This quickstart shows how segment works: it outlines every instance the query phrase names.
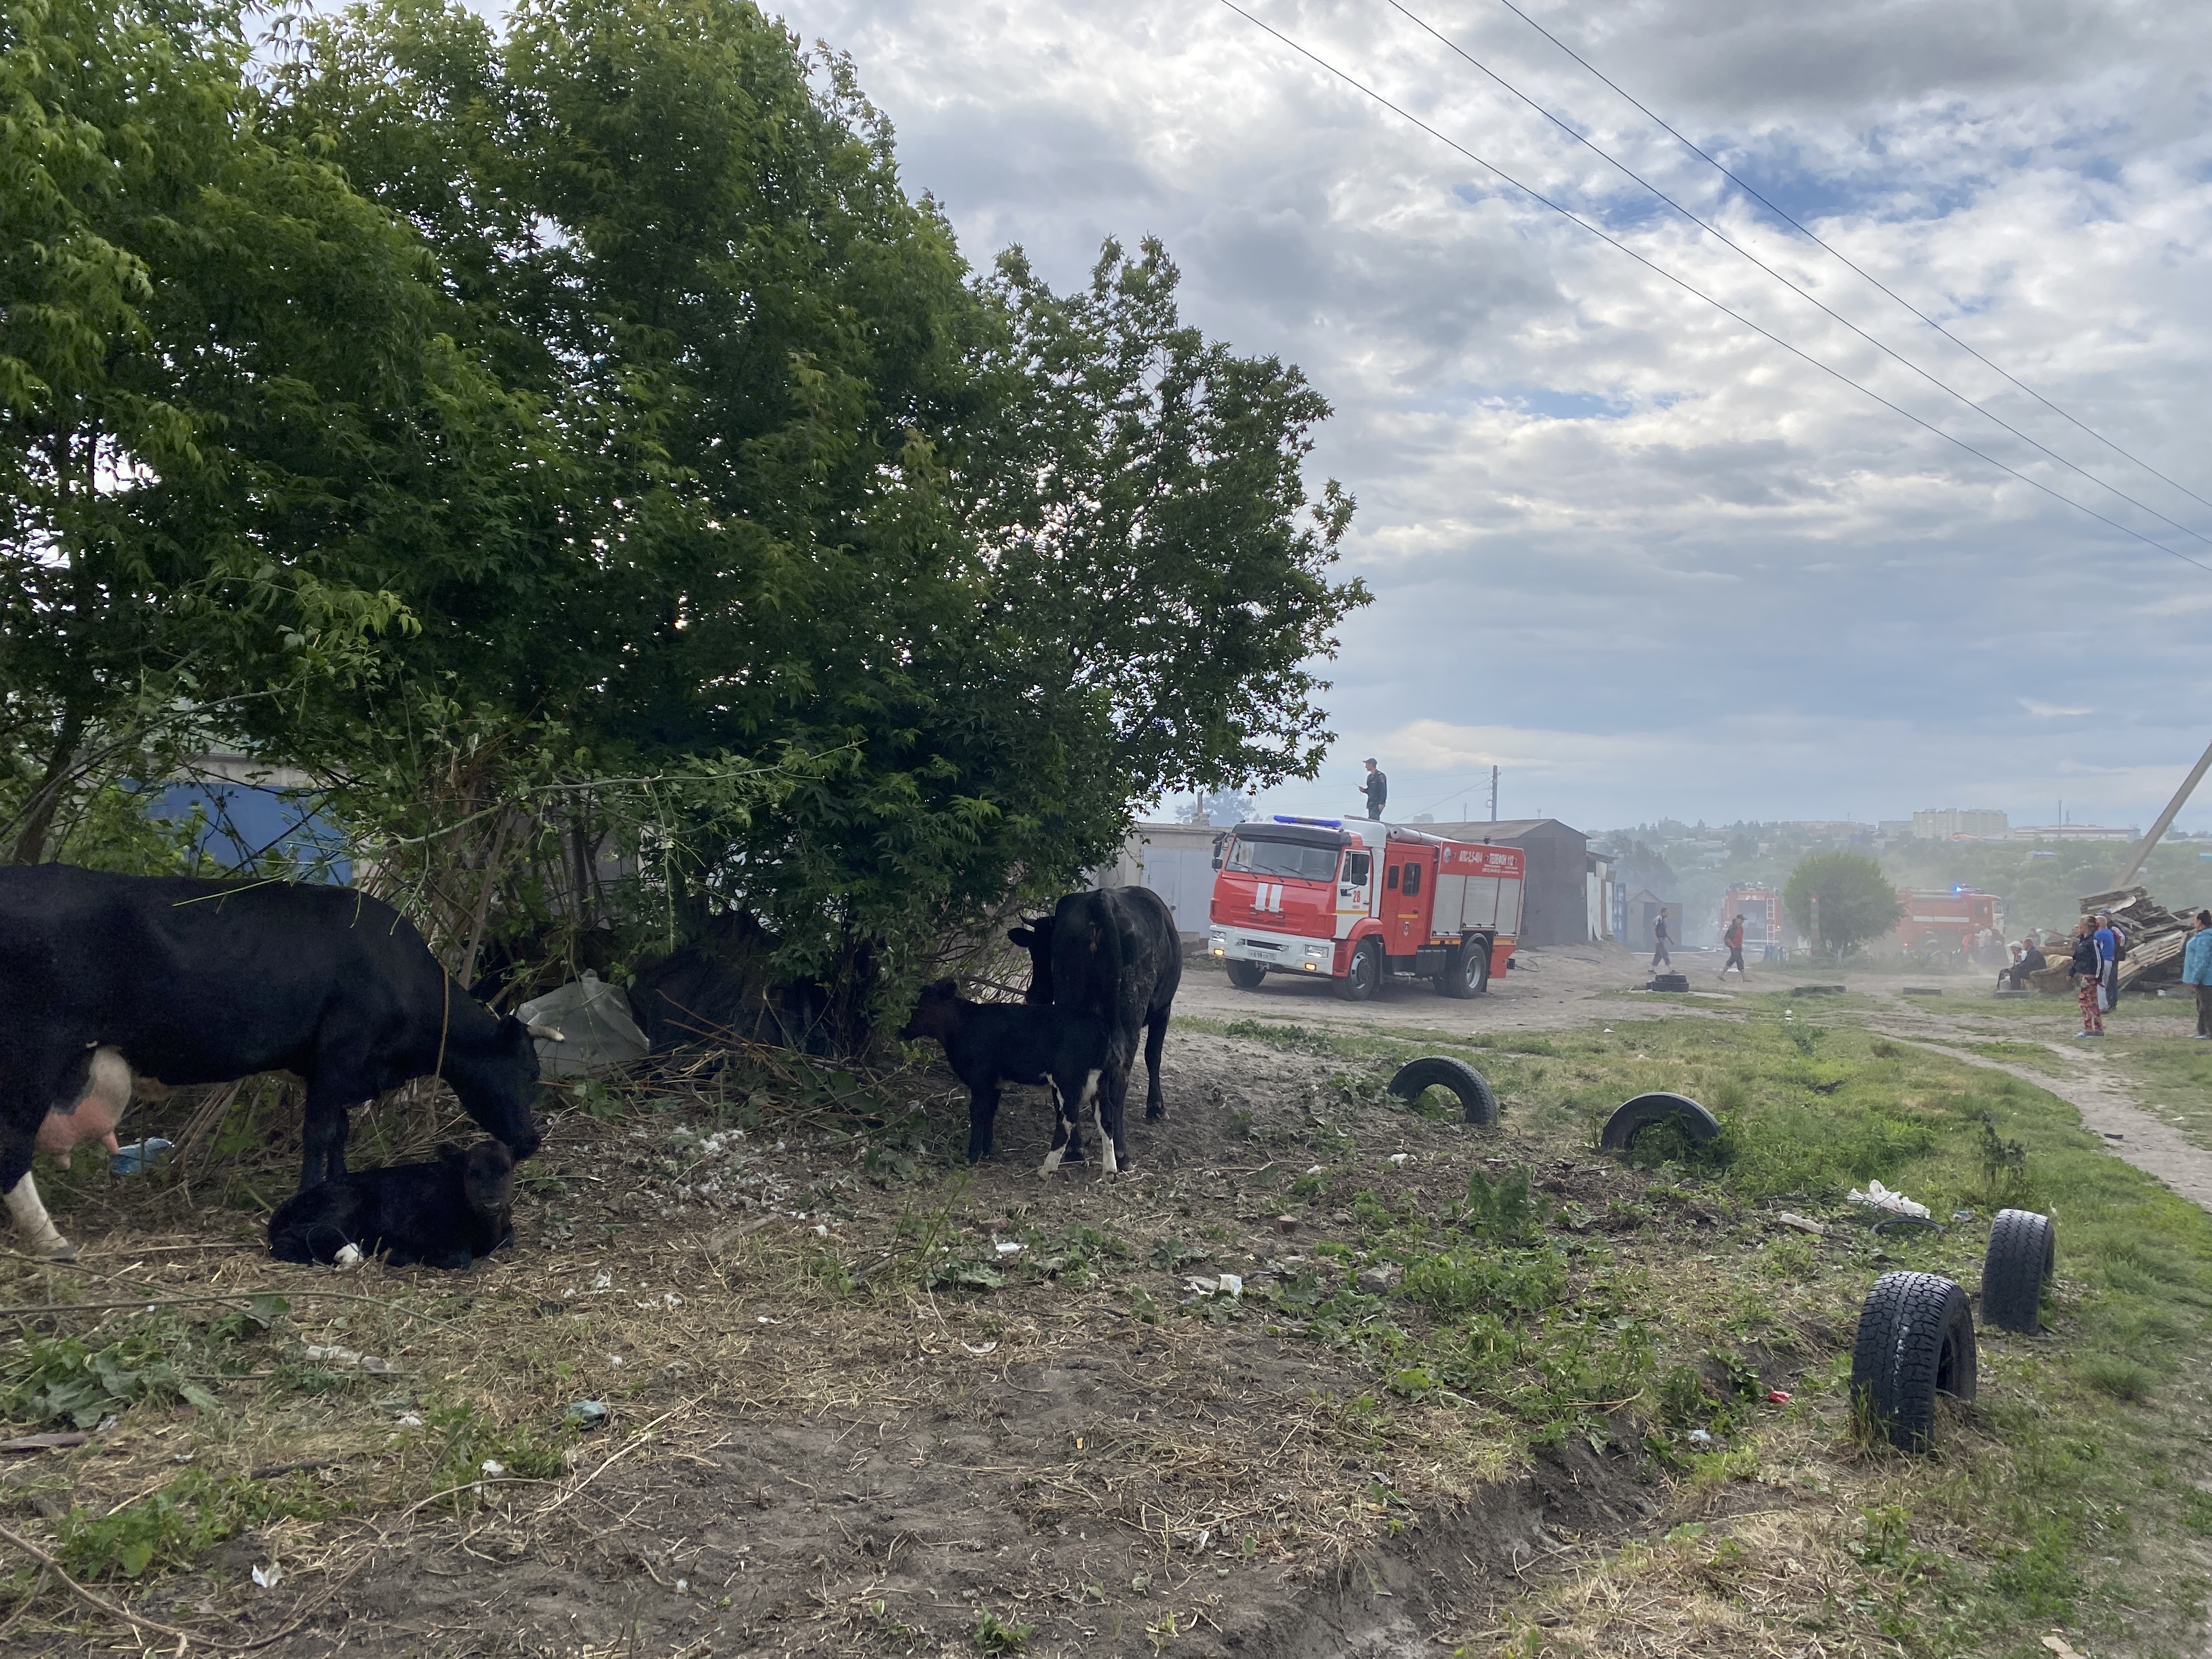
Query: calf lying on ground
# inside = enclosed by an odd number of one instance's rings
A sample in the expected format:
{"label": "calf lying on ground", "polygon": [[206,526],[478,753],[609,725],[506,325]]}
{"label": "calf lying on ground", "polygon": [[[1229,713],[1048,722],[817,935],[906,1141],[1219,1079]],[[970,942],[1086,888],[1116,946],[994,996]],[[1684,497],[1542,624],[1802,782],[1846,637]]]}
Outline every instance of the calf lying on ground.
{"label": "calf lying on ground", "polygon": [[990,1152],[1000,1085],[1049,1083],[1058,1105],[1054,1143],[1042,1170],[1048,1174],[1066,1158],[1081,1158],[1079,1115],[1084,1107],[1095,1105],[1101,1075],[1108,1059],[1108,1033],[1103,1022],[1085,1012],[1034,1004],[981,1004],[960,998],[954,981],[945,979],[925,987],[911,1019],[898,1035],[905,1041],[934,1038],[942,1043],[953,1072],[971,1091],[969,1160],[976,1163]]}
{"label": "calf lying on ground", "polygon": [[330,1262],[349,1243],[366,1255],[383,1251],[392,1267],[423,1262],[440,1268],[461,1268],[510,1241],[514,1158],[507,1146],[488,1139],[467,1150],[445,1145],[436,1162],[356,1171],[333,1177],[282,1204],[271,1218],[269,1237],[272,1255],[285,1261]]}

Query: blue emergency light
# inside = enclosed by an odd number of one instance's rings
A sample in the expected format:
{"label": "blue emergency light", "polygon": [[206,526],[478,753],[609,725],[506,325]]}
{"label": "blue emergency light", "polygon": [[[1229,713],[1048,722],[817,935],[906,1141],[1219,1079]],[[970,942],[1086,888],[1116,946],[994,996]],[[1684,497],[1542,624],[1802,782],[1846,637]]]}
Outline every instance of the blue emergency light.
{"label": "blue emergency light", "polygon": [[1273,816],[1273,821],[1278,823],[1338,829],[1341,829],[1342,822],[1341,818],[1322,818],[1277,814]]}

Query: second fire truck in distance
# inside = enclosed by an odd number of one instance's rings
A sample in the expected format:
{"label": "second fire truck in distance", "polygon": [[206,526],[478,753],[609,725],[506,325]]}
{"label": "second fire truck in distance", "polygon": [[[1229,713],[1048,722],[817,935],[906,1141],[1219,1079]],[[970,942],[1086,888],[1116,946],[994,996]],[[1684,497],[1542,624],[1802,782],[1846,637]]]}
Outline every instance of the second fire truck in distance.
{"label": "second fire truck in distance", "polygon": [[1504,973],[1516,945],[1526,875],[1521,848],[1450,840],[1399,826],[1280,816],[1240,824],[1216,842],[1208,950],[1240,988],[1255,988],[1271,973],[1333,981],[1340,995],[1355,1002],[1372,996],[1386,974],[1431,978],[1445,996],[1470,997],[1485,992],[1493,974]]}

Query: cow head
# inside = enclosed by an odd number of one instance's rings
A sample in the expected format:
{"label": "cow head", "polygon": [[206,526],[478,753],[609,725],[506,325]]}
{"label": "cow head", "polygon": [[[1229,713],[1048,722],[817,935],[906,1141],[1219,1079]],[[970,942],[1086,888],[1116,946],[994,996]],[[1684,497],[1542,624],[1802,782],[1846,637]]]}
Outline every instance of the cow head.
{"label": "cow head", "polygon": [[539,1082],[539,1064],[532,1027],[512,1015],[501,1018],[491,1066],[497,1085],[493,1121],[478,1120],[519,1159],[532,1156],[543,1141],[531,1110]]}
{"label": "cow head", "polygon": [[448,1144],[440,1148],[441,1158],[459,1168],[465,1200],[471,1212],[489,1220],[502,1220],[512,1209],[514,1156],[506,1145],[495,1139],[486,1139],[466,1150]]}
{"label": "cow head", "polygon": [[1032,1005],[1046,1005],[1053,1001],[1052,947],[1054,916],[1049,914],[1028,919],[1008,933],[1008,939],[1030,954],[1032,966],[1031,982],[1024,999]]}
{"label": "cow head", "polygon": [[955,980],[943,979],[924,987],[911,1018],[897,1034],[903,1042],[933,1038],[943,1041],[957,1032],[960,1021],[958,991]]}

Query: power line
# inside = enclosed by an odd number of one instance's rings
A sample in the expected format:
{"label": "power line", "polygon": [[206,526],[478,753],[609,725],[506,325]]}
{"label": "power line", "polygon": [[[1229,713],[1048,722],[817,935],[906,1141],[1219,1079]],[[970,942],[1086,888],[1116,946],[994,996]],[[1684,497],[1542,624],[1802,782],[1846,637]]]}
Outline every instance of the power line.
{"label": "power line", "polygon": [[1219,0],[1229,9],[1329,74],[1512,186],[1740,325],[1908,421],[2035,489],[2171,556],[2212,574],[2212,568],[2068,496],[1905,409],[1708,295],[1568,208],[1491,163],[1376,90],[1244,9],[1233,0]]}
{"label": "power line", "polygon": [[2188,489],[2057,405],[1880,280],[1772,202],[1724,164],[1682,134],[1530,16],[1511,0],[1498,1],[1593,76],[1786,224],[1800,233],[1908,312],[2054,413],[2145,471],[2202,505],[2212,507],[2212,501]]}
{"label": "power line", "polygon": [[2061,465],[2182,533],[2212,547],[2212,538],[2172,519],[2057,453],[1886,344],[1638,173],[1473,56],[1398,0],[1386,0],[1391,7],[1486,76],[1679,214],[1895,362]]}

